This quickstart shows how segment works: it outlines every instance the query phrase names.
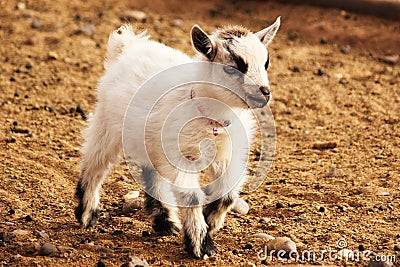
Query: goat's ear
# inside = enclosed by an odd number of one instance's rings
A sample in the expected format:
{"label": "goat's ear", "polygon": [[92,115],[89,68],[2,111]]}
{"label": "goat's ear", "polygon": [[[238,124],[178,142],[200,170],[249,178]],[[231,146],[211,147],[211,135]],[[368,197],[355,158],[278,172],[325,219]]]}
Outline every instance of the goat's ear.
{"label": "goat's ear", "polygon": [[191,38],[192,44],[196,50],[203,54],[204,55],[211,61],[215,58],[216,52],[216,46],[215,42],[211,40],[209,36],[197,25],[194,25],[191,30]]}
{"label": "goat's ear", "polygon": [[268,27],[256,33],[255,34],[265,46],[268,46],[271,42],[275,36],[280,26],[280,17],[278,17],[274,23]]}

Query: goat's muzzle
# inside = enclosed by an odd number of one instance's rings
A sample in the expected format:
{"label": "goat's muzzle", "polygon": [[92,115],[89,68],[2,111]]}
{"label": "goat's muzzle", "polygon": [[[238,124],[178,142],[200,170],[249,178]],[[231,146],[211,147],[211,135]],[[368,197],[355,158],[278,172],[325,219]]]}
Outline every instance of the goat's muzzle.
{"label": "goat's muzzle", "polygon": [[261,108],[265,106],[268,102],[270,99],[271,94],[270,91],[269,86],[260,86],[259,89],[262,94],[262,95],[258,93],[259,94],[253,95],[247,95],[246,97],[246,101],[250,108]]}

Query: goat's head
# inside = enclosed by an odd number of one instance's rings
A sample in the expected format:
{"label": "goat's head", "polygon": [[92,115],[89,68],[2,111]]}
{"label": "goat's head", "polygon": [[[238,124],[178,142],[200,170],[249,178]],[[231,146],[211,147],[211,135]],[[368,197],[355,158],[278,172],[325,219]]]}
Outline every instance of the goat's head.
{"label": "goat's head", "polygon": [[192,26],[191,37],[193,46],[199,53],[202,59],[212,62],[228,65],[222,69],[228,74],[237,75],[238,71],[244,74],[253,81],[256,86],[246,87],[243,88],[243,96],[248,104],[253,107],[262,107],[267,104],[271,96],[267,70],[269,63],[269,57],[267,48],[275,36],[280,26],[280,16],[276,21],[268,27],[256,33],[251,32],[245,28],[240,26],[229,26],[221,29],[217,29],[213,34],[208,35],[197,25]]}

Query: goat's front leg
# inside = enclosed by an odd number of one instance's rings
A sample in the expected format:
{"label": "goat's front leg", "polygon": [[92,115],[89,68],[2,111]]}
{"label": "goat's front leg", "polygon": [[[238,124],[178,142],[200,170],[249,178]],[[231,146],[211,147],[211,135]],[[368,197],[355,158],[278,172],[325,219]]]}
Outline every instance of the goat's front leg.
{"label": "goat's front leg", "polygon": [[213,236],[223,225],[227,212],[230,211],[234,204],[236,199],[238,198],[238,194],[235,192],[230,192],[218,199],[206,205],[203,212],[205,218],[208,226],[208,232],[210,236]]}
{"label": "goat's front leg", "polygon": [[183,220],[184,243],[186,251],[192,256],[198,258],[202,258],[206,255],[211,256],[216,250],[212,239],[208,232],[208,227],[203,215],[203,204],[205,199],[205,195],[198,183],[198,174],[180,172],[175,183],[175,196],[176,194],[178,204],[181,209]]}
{"label": "goat's front leg", "polygon": [[[205,206],[203,213],[208,226],[208,232],[210,236],[213,236],[223,225],[227,212],[230,211],[239,195],[239,191],[242,186],[245,179],[246,164],[239,160],[236,162],[234,161],[230,163],[229,167],[225,169],[224,167],[214,169],[224,169],[223,173],[206,187],[207,198],[211,202]],[[213,177],[218,176],[217,173],[212,173]],[[220,166],[225,166],[225,163],[220,163]]]}
{"label": "goat's front leg", "polygon": [[142,178],[144,182],[146,190],[144,207],[153,224],[153,230],[159,235],[175,235],[179,233],[181,229],[181,224],[178,216],[175,198],[171,188],[171,185],[160,176],[154,168],[150,167],[142,167]]}

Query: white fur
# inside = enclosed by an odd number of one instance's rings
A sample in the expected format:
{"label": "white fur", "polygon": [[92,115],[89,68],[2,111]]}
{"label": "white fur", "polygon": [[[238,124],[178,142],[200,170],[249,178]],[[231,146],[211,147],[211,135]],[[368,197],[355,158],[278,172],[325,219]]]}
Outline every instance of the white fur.
{"label": "white fur", "polygon": [[[226,213],[234,203],[223,205],[217,210],[210,210],[211,203],[208,207],[209,217],[203,217],[202,206],[210,199],[237,199],[239,191],[245,179],[245,170],[250,146],[253,140],[256,121],[251,111],[243,101],[238,101],[237,96],[211,86],[198,85],[180,87],[162,98],[154,108],[152,115],[147,121],[149,129],[146,139],[152,141],[147,143],[146,151],[143,151],[144,134],[136,132],[140,127],[138,118],[143,118],[147,115],[145,107],[154,102],[154,95],[145,95],[135,107],[135,116],[127,117],[124,132],[128,137],[124,142],[124,148],[132,153],[133,161],[144,168],[156,170],[148,174],[146,185],[151,194],[165,202],[160,204],[168,211],[168,220],[180,229],[180,224],[176,209],[172,207],[177,200],[179,205],[186,206],[182,210],[184,232],[190,242],[189,248],[195,257],[201,257],[206,254],[211,254],[213,249],[208,251],[204,243],[207,233],[211,236],[222,226]],[[140,86],[151,77],[168,68],[178,65],[207,59],[200,53],[193,59],[181,52],[149,39],[145,33],[135,34],[129,26],[124,26],[110,34],[105,63],[106,72],[98,84],[98,101],[93,115],[89,120],[89,125],[84,134],[85,142],[82,149],[81,177],[79,186],[84,195],[80,199],[83,210],[80,220],[85,227],[92,225],[93,215],[99,204],[99,190],[112,165],[118,163],[122,150],[122,135],[124,119],[130,100]],[[215,147],[210,143],[204,145],[201,151],[216,156],[208,169],[208,175],[214,179],[222,176],[217,182],[208,186],[205,193],[199,189],[199,174],[182,172],[173,167],[165,158],[160,145],[157,141],[168,113],[183,102],[189,100],[193,93],[195,98],[188,102],[188,117],[208,116],[218,121],[231,120],[229,127],[216,126],[221,135],[213,137],[210,119],[200,118],[192,121],[182,128],[179,141],[176,143],[176,132],[172,129],[178,129],[182,126],[178,120],[167,125],[171,131],[167,131],[163,137],[165,151],[172,155],[174,161],[184,164],[181,153],[174,153],[178,142],[182,153],[188,157],[197,157],[199,153],[199,143],[208,138],[214,141]],[[265,44],[271,41],[278,29],[276,20],[274,31],[265,31],[234,39],[232,48],[236,54],[245,59],[249,67],[246,74],[259,86],[270,86],[264,65],[269,55],[260,39],[268,37]],[[202,97],[211,98],[225,103],[234,112],[228,112],[215,105],[199,102]],[[217,56],[222,63],[234,66],[227,53],[219,48]],[[220,44],[216,34],[209,36],[211,46]],[[199,67],[198,72],[205,76],[216,75]],[[163,178],[184,189],[175,191]],[[246,131],[247,141],[240,134],[242,126]],[[243,91],[244,97],[257,93],[252,91]],[[154,219],[157,215],[157,209],[149,215]],[[240,178],[234,181],[231,177],[238,177],[238,173]],[[200,204],[192,207],[193,201]]]}

